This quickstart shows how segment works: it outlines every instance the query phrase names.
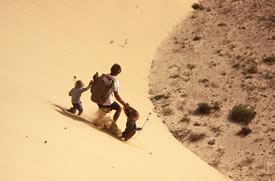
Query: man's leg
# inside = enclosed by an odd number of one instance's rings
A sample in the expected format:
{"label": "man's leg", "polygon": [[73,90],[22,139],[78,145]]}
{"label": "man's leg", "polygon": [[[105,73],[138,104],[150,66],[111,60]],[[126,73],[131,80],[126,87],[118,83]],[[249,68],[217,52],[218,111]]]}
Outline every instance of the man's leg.
{"label": "man's leg", "polygon": [[116,111],[113,117],[113,120],[116,121],[117,121],[119,117],[122,110],[121,106],[116,102],[112,103],[114,104],[111,104],[110,108]]}

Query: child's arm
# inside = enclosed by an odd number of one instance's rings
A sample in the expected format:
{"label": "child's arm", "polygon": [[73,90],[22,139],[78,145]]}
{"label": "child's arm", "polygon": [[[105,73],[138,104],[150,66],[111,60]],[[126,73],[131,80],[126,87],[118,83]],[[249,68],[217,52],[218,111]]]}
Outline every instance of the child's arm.
{"label": "child's arm", "polygon": [[70,96],[72,96],[72,88],[68,94]]}
{"label": "child's arm", "polygon": [[91,80],[89,84],[86,88],[83,88],[81,92],[84,92],[91,88],[93,83],[93,80]]}

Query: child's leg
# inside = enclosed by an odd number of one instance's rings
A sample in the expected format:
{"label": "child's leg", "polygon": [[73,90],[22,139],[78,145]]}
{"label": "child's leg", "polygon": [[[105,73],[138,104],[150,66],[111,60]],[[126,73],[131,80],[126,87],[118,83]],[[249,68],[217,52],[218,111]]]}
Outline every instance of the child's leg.
{"label": "child's leg", "polygon": [[83,111],[83,108],[81,102],[80,103],[74,104],[76,108],[79,112],[78,111],[78,115],[81,115]]}
{"label": "child's leg", "polygon": [[68,110],[67,111],[72,113],[75,114],[76,112],[76,108],[74,104],[73,103],[73,107],[72,107]]}

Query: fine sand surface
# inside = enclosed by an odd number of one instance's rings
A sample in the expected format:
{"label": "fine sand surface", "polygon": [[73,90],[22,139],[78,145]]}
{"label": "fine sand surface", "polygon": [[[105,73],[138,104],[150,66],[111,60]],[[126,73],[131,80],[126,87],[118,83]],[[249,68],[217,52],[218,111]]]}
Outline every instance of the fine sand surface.
{"label": "fine sand surface", "polygon": [[[150,75],[150,96],[154,105],[154,109],[176,138],[210,165],[216,168],[236,181],[275,181],[275,66],[275,1],[251,0],[225,0],[221,1],[211,0],[203,0],[192,13],[173,29],[173,33],[162,43],[154,57]],[[241,121],[233,121],[231,114],[235,107],[241,104],[250,110],[243,118],[253,115],[253,119],[246,123]],[[213,108],[208,113],[205,108]],[[239,113],[237,118],[241,118]]]}
{"label": "fine sand surface", "polygon": [[[192,0],[186,1],[166,0],[144,1],[117,1],[113,0],[91,1],[62,0],[56,1],[28,1],[10,0],[0,2],[0,87],[1,116],[0,123],[0,181],[36,180],[84,180],[165,180],[220,181],[225,180],[223,175],[196,156],[173,137],[152,110],[152,105],[148,97],[148,76],[151,62],[157,48],[173,27],[181,21],[191,10]],[[68,93],[74,84],[74,76],[84,81],[87,85],[95,72],[108,73],[112,63],[119,63],[122,67],[122,72],[119,76],[121,97],[140,112],[141,117],[137,124],[142,125],[151,111],[152,114],[144,130],[136,137],[124,143],[105,133],[85,123],[91,120],[98,108],[90,100],[90,95],[89,91],[81,95],[85,114],[80,118],[64,112],[62,108],[67,108],[71,106]],[[123,114],[118,121],[118,125],[121,129],[125,128],[126,119]]]}

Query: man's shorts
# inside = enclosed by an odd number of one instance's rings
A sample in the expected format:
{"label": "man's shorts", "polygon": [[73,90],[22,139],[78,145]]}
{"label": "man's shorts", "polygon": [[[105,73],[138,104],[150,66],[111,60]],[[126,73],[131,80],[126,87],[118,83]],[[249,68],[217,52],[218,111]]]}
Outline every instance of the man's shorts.
{"label": "man's shorts", "polygon": [[98,107],[101,108],[107,108],[112,110],[116,110],[117,111],[121,109],[121,106],[115,101],[110,105],[99,105],[98,103]]}

